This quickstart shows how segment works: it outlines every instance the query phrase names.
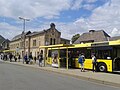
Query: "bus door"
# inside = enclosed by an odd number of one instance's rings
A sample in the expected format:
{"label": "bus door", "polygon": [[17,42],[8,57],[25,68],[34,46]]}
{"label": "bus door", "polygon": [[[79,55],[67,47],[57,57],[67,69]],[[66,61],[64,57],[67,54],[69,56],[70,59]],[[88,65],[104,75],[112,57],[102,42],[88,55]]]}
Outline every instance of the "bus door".
{"label": "bus door", "polygon": [[67,49],[60,49],[60,67],[65,67],[63,68],[67,67],[67,61],[66,63],[67,57],[66,56],[67,52],[66,54]]}
{"label": "bus door", "polygon": [[113,53],[113,58],[114,56],[113,63],[113,70],[116,71],[120,71],[120,46],[116,46],[115,48],[114,46]]}
{"label": "bus door", "polygon": [[112,69],[112,65],[113,67],[112,63],[112,59],[113,61],[112,56],[113,56],[112,53],[113,48],[109,46],[103,46],[99,47],[95,47],[94,50],[95,48],[94,52],[95,50],[95,54],[97,58],[97,71],[106,72],[106,71],[110,71],[111,73]]}
{"label": "bus door", "polygon": [[69,50],[65,49],[60,49],[60,67],[62,67],[67,68],[67,64],[69,69],[70,68],[75,68],[75,57],[74,56],[75,54],[73,49],[67,49]]}
{"label": "bus door", "polygon": [[68,49],[68,67],[71,68],[75,68],[75,63],[74,60],[75,62],[73,55],[74,57],[74,53],[72,49]]}

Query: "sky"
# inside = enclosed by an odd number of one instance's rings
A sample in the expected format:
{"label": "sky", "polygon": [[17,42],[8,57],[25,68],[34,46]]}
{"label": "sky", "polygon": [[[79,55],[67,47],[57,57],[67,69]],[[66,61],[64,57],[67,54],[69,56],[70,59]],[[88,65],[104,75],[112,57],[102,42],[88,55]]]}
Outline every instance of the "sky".
{"label": "sky", "polygon": [[92,29],[97,31],[98,30],[103,30],[108,33],[111,37],[116,36],[120,36],[120,0],[0,0],[0,35],[1,35],[7,39],[11,39],[10,40],[15,36],[22,33],[23,29],[23,20],[20,20],[19,17],[30,19],[30,21],[26,21],[26,31],[41,31],[49,28],[50,27],[50,23],[54,23],[56,25],[56,29],[61,32],[61,36],[62,38],[71,39],[73,35],[80,33],[78,34],[82,35],[80,34],[87,32]]}

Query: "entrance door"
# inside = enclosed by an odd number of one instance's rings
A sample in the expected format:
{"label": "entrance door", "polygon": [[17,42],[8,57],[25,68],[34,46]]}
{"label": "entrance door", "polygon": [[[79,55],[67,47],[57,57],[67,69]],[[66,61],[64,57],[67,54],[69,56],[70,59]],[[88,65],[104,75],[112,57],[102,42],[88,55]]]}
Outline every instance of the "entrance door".
{"label": "entrance door", "polygon": [[60,67],[61,67],[65,68],[66,66],[66,49],[61,49],[60,52]]}
{"label": "entrance door", "polygon": [[113,69],[116,71],[120,71],[120,47],[117,47],[116,50],[116,56],[113,61]]}

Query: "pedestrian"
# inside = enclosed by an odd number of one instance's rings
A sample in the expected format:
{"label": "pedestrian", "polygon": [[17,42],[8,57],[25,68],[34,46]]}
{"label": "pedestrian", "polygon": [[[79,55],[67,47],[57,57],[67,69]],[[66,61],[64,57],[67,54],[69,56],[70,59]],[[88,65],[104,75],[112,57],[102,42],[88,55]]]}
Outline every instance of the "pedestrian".
{"label": "pedestrian", "polygon": [[29,61],[30,63],[33,59],[32,53],[30,53],[29,57]]}
{"label": "pedestrian", "polygon": [[42,53],[39,55],[39,66],[42,67],[43,56]]}
{"label": "pedestrian", "polygon": [[93,69],[92,67],[93,72],[96,72],[97,70],[97,59],[93,53],[92,58]]}
{"label": "pedestrian", "polygon": [[14,55],[14,59],[16,63],[17,60],[16,55]]}
{"label": "pedestrian", "polygon": [[5,54],[5,61],[7,61],[7,54]]}
{"label": "pedestrian", "polygon": [[1,60],[3,60],[3,52],[1,55]]}
{"label": "pedestrian", "polygon": [[12,62],[12,58],[13,56],[11,52],[9,55],[10,62]]}
{"label": "pedestrian", "polygon": [[21,58],[19,54],[18,57],[19,63]]}
{"label": "pedestrian", "polygon": [[81,72],[84,72],[84,67],[85,57],[83,53],[79,55],[78,62],[80,64],[81,68]]}
{"label": "pedestrian", "polygon": [[36,59],[37,59],[35,55],[34,60],[36,64]]}
{"label": "pedestrian", "polygon": [[29,63],[28,59],[27,54],[24,56],[24,60],[26,63],[27,65]]}

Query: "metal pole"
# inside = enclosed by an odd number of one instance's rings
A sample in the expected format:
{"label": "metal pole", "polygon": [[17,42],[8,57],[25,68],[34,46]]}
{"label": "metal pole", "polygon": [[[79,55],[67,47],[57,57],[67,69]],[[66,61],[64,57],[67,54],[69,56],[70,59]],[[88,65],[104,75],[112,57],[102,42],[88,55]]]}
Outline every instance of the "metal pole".
{"label": "metal pole", "polygon": [[23,20],[23,45],[24,51],[23,56],[24,54],[23,59],[23,63],[24,65],[24,61],[25,51],[25,37],[26,39],[25,30],[25,23],[26,21],[30,21],[30,20],[25,18],[19,17],[19,19]]}
{"label": "metal pole", "polygon": [[60,68],[60,47],[58,50],[58,68]]}
{"label": "metal pole", "polygon": [[67,66],[67,70],[68,68],[68,46],[66,50],[66,54]]}
{"label": "metal pole", "polygon": [[[24,57],[25,55],[25,19],[23,19],[24,23],[23,21],[24,26],[23,24],[24,36],[24,41],[23,39],[24,43],[24,47],[23,45],[24,49]],[[23,59],[23,61],[24,61],[24,60]]]}
{"label": "metal pole", "polygon": [[46,55],[47,51],[47,48],[45,48],[44,55],[45,55],[44,58],[44,68],[46,66],[47,54]]}
{"label": "metal pole", "polygon": [[25,19],[23,19],[23,30],[25,33]]}

